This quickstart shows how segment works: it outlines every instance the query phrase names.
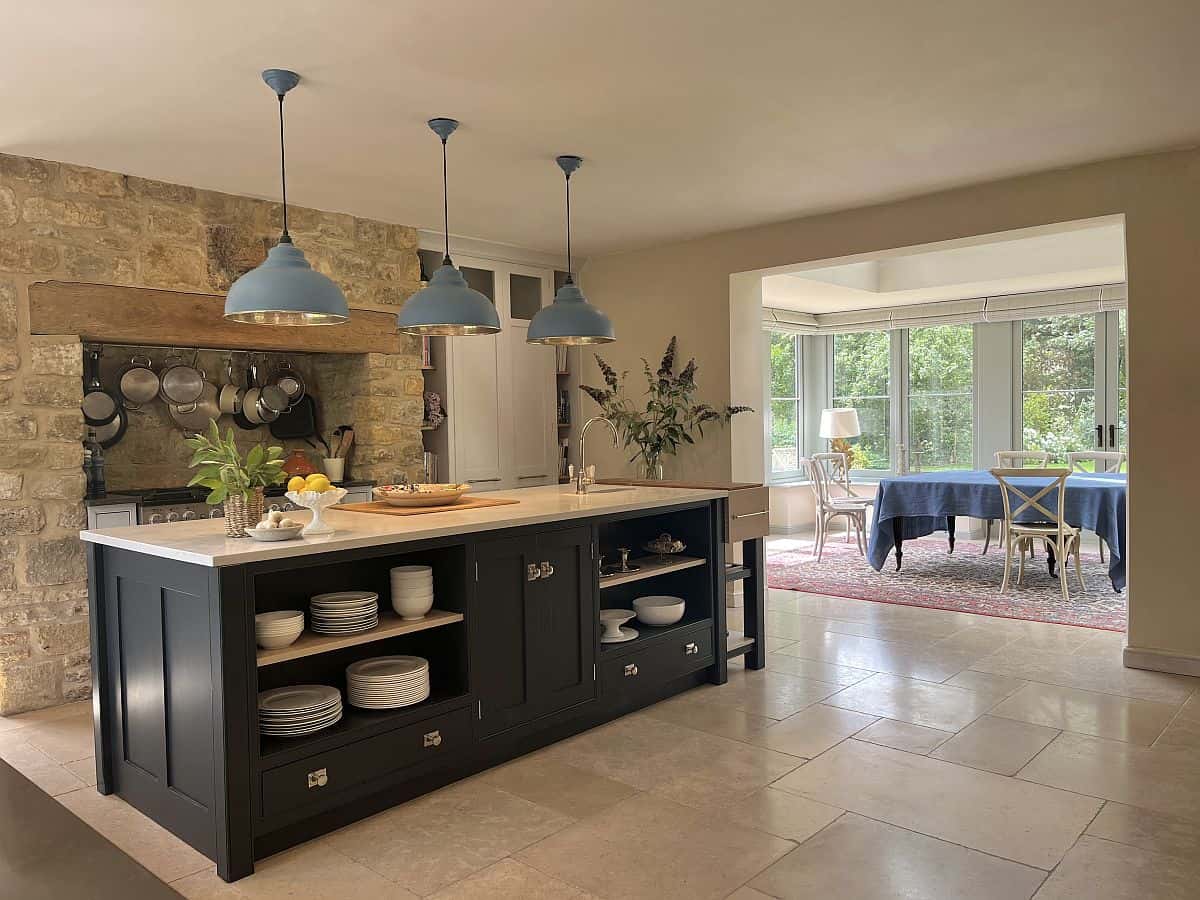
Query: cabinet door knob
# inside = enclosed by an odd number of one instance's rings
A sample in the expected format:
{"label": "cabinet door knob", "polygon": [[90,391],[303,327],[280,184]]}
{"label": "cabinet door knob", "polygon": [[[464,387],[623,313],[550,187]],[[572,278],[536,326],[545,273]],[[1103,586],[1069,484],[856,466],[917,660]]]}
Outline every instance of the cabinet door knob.
{"label": "cabinet door knob", "polygon": [[543,574],[539,565],[535,563],[529,563],[527,566],[527,581],[532,582],[538,580]]}
{"label": "cabinet door knob", "polygon": [[442,738],[440,734],[440,730],[435,730],[423,735],[423,747],[427,748],[440,746],[442,742]]}
{"label": "cabinet door knob", "polygon": [[552,564],[548,561],[544,561],[540,563],[540,573],[541,577],[546,578],[553,576],[555,570]]}
{"label": "cabinet door knob", "polygon": [[308,773],[307,778],[307,787],[310,789],[323,787],[328,783],[327,768],[322,768]]}
{"label": "cabinet door knob", "polygon": [[624,675],[628,677],[638,676],[639,672],[638,667],[635,663],[625,664],[624,671]]}
{"label": "cabinet door knob", "polygon": [[684,647],[685,655],[693,655],[699,653],[699,645],[695,642],[688,642]]}

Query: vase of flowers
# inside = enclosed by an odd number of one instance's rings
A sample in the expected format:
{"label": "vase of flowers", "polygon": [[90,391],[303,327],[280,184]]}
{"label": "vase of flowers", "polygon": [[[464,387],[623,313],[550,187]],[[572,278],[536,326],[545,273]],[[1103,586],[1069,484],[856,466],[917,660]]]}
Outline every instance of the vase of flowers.
{"label": "vase of flowers", "polygon": [[629,461],[636,464],[642,477],[649,480],[663,480],[663,458],[675,455],[681,444],[694,444],[697,436],[703,437],[705,424],[725,424],[736,414],[752,410],[745,406],[727,406],[721,410],[695,400],[697,366],[694,358],[676,375],[675,370],[677,338],[672,336],[657,371],[652,371],[647,360],[642,359],[647,388],[637,402],[626,395],[624,384],[629,372],[618,373],[597,353],[595,357],[605,382],[605,389],[583,385],[581,389],[601,407],[603,414],[613,422],[626,449],[635,449]]}
{"label": "vase of flowers", "polygon": [[187,486],[202,486],[210,490],[206,502],[210,505],[224,504],[226,534],[231,537],[244,537],[246,529],[255,526],[263,516],[264,488],[284,481],[283,448],[276,446],[255,445],[244,457],[237,449],[232,428],[223,439],[215,420],[210,420],[208,430],[185,440],[185,444],[194,452],[188,467],[198,470]]}

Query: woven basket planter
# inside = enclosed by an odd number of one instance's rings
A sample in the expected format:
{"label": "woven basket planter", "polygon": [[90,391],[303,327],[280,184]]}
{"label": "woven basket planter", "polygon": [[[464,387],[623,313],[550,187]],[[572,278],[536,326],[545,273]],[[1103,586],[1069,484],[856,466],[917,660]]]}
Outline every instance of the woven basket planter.
{"label": "woven basket planter", "polygon": [[255,489],[249,500],[239,492],[232,493],[224,500],[224,519],[227,536],[234,538],[245,537],[247,529],[255,526],[262,519],[264,508],[264,490],[260,487]]}

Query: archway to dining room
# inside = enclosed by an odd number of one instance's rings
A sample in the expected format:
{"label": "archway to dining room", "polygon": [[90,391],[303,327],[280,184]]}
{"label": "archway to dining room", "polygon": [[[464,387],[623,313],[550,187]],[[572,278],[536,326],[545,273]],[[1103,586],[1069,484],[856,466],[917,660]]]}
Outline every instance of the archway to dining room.
{"label": "archway to dining room", "polygon": [[[780,616],[825,618],[843,633],[896,640],[945,631],[948,640],[971,614],[998,618],[997,634],[1051,634],[1065,646],[1083,645],[1099,632],[1124,635],[1128,613],[1126,495],[1129,436],[1124,218],[1116,216],[735,275],[732,290],[758,299],[760,416],[734,434],[735,478],[750,445],[771,491],[771,534],[767,542],[767,585],[809,598],[803,603],[772,593],[777,642],[804,625]],[[1034,502],[1010,494],[1015,525],[1005,526],[1001,484],[990,470],[1018,467],[1054,470],[1008,480]],[[1054,523],[1062,495],[1062,526],[1051,535],[1022,537],[1022,525]],[[733,341],[747,340],[749,314],[731,318]],[[735,392],[742,397],[755,373],[734,373]],[[1048,629],[1041,625],[1080,626],[1088,631]],[[1065,589],[1058,557],[1066,556]],[[1056,483],[1058,469],[1072,473]]]}

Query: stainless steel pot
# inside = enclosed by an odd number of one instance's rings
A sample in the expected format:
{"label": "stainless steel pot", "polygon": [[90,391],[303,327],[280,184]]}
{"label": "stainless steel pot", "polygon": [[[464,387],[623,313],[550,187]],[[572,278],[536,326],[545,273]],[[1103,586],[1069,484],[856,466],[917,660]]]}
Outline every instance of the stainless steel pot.
{"label": "stainless steel pot", "polygon": [[135,355],[131,359],[129,365],[124,368],[118,378],[118,388],[127,408],[138,409],[142,405],[153,400],[159,395],[160,387],[159,377],[152,367],[149,357]]}
{"label": "stainless steel pot", "polygon": [[225,375],[225,382],[220,388],[218,394],[218,403],[221,413],[232,415],[236,414],[242,410],[243,389],[233,381],[232,366],[232,358],[226,360]]}
{"label": "stainless steel pot", "polygon": [[284,359],[282,363],[276,367],[268,380],[269,384],[275,385],[282,389],[287,398],[289,406],[294,405],[305,395],[306,387],[303,377],[292,365],[290,360]]}
{"label": "stainless steel pot", "polygon": [[164,360],[164,366],[160,379],[160,395],[167,404],[184,405],[196,403],[201,397],[206,383],[204,372],[192,364],[186,364],[180,354],[174,353]]}
{"label": "stainless steel pot", "polygon": [[217,402],[218,390],[216,386],[207,382],[203,382],[200,396],[196,402],[180,405],[169,405],[169,414],[182,430],[189,433],[197,433],[207,429],[209,421],[218,419],[222,413]]}
{"label": "stainless steel pot", "polygon": [[245,393],[243,400],[243,411],[247,419],[255,425],[273,422],[289,407],[287,396],[283,389],[274,384],[262,385],[257,365],[251,365],[248,370],[250,386]]}
{"label": "stainless steel pot", "polygon": [[99,364],[100,350],[93,347],[88,350],[83,398],[81,404],[81,408],[86,424],[96,427],[107,425],[119,416],[120,405],[116,398],[102,387],[99,377]]}

